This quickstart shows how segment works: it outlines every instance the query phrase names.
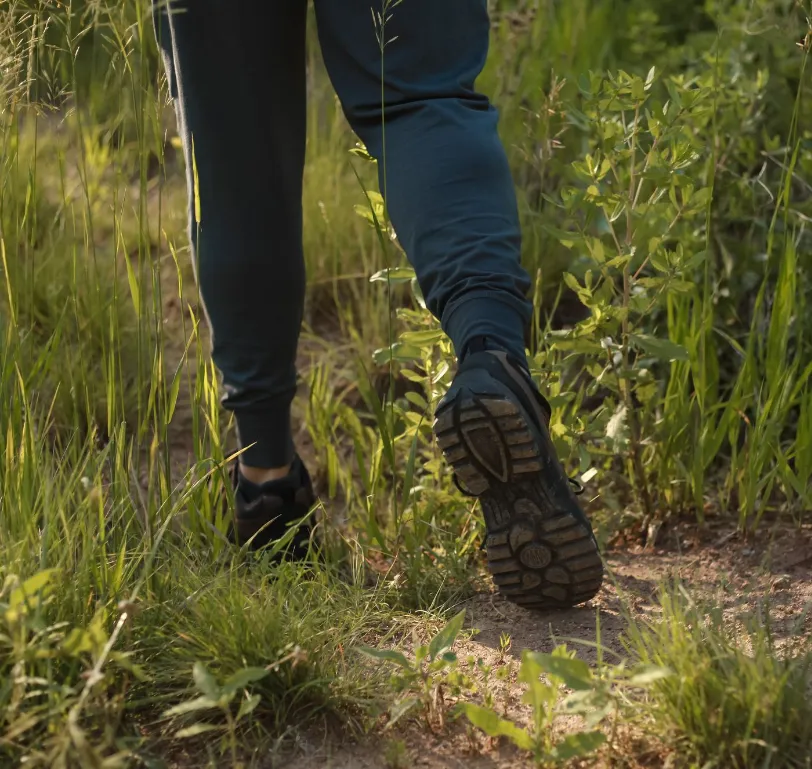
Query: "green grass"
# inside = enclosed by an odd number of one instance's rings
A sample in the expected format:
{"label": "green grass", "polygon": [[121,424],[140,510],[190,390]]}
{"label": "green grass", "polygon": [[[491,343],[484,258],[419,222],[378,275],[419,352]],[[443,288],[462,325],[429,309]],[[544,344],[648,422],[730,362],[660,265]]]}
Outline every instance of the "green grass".
{"label": "green grass", "polygon": [[753,613],[724,612],[715,600],[693,600],[680,584],[664,589],[660,597],[662,616],[652,623],[630,622],[629,641],[631,651],[645,663],[667,667],[673,674],[655,683],[649,695],[654,728],[690,763],[729,767],[808,767],[812,758],[812,707],[808,698],[812,679],[812,648],[803,633],[803,614],[795,628],[779,638],[771,626],[769,602],[759,601]]}
{"label": "green grass", "polygon": [[[224,542],[223,471],[231,446],[228,419],[221,413],[185,239],[185,192],[146,3],[13,1],[0,20],[0,608],[0,761],[42,766],[113,765],[174,754],[176,730],[190,724],[161,715],[193,692],[192,666],[200,661],[220,680],[241,670],[285,661],[249,689],[262,699],[239,733],[247,754],[294,726],[336,718],[366,728],[381,680],[350,651],[420,623],[428,624],[478,587],[482,522],[452,487],[430,438],[431,409],[453,373],[453,351],[404,284],[391,308],[386,283],[368,278],[403,259],[353,208],[366,202],[356,174],[373,189],[374,169],[349,152],[355,142],[330,90],[315,47],[310,47],[311,95],[304,202],[308,291],[306,349],[315,351],[297,407],[311,441],[326,503],[322,528],[330,544],[327,564],[282,567],[232,551]],[[758,528],[765,515],[804,521],[812,504],[812,380],[809,303],[812,296],[810,87],[808,2],[512,2],[496,2],[491,56],[480,83],[502,110],[501,130],[514,171],[538,316],[532,367],[554,405],[553,432],[570,469],[589,479],[592,512],[605,542],[622,530],[654,532],[673,515],[728,517],[743,529]],[[809,738],[800,692],[807,662],[784,660],[763,635],[740,644],[667,597],[663,624],[631,631],[634,653],[680,673],[655,687],[646,710],[699,763],[796,767]],[[564,332],[550,310],[577,293],[593,314]],[[215,766],[231,745],[220,730],[191,744]],[[400,345],[389,351],[391,315]],[[395,401],[387,400],[390,374],[396,374]]]}

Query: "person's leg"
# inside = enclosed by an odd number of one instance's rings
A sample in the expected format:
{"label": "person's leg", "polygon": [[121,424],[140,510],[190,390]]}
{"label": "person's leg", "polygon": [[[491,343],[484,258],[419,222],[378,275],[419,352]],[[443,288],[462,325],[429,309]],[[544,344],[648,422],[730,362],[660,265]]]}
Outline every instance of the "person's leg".
{"label": "person's leg", "polygon": [[349,120],[380,165],[382,187],[394,227],[415,270],[429,306],[453,341],[460,361],[454,381],[436,410],[434,432],[461,488],[481,500],[488,536],[486,541],[489,566],[502,593],[520,605],[539,608],[570,606],[590,599],[601,586],[603,569],[595,538],[557,458],[548,430],[550,410],[527,371],[523,332],[532,310],[525,296],[530,281],[521,266],[519,225],[511,176],[496,130],[496,116],[487,99],[474,91],[474,81],[485,61],[489,31],[486,0],[407,0],[374,7],[388,22],[377,38],[388,42],[382,55],[372,26],[368,0],[315,0],[325,60]]}
{"label": "person's leg", "polygon": [[305,145],[305,38],[306,2],[297,0],[193,0],[164,0],[156,5],[157,34],[166,63],[186,157],[189,190],[191,238],[200,287],[213,334],[213,359],[223,375],[226,407],[234,411],[242,447],[248,447],[240,459],[245,477],[257,484],[286,474],[294,457],[289,411],[296,385],[295,357],[303,309],[305,281],[302,247],[302,180]]}
{"label": "person's leg", "polygon": [[486,98],[474,90],[474,82],[485,62],[490,34],[486,0],[405,0],[400,4],[390,4],[390,16],[381,35],[388,42],[382,58],[371,10],[382,11],[382,0],[316,0],[317,21],[325,62],[349,122],[378,162],[389,213],[399,239],[414,267],[428,306],[453,341],[459,357],[472,340],[482,336],[524,361],[524,339],[532,308],[526,297],[530,281],[520,262],[521,238],[513,184],[505,153],[496,131],[497,114]]}

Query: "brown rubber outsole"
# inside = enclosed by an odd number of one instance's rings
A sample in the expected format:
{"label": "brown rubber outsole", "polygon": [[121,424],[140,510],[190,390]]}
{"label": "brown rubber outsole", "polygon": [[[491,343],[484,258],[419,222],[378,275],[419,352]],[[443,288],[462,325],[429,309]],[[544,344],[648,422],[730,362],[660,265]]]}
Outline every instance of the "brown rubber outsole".
{"label": "brown rubber outsole", "polygon": [[518,404],[503,395],[480,395],[464,389],[437,411],[434,429],[440,447],[464,488],[480,499],[488,535],[486,540],[488,567],[501,594],[514,603],[533,609],[552,609],[576,606],[594,597],[602,586],[603,564],[589,525],[574,498],[563,508],[555,504],[543,486],[541,474],[546,459]]}

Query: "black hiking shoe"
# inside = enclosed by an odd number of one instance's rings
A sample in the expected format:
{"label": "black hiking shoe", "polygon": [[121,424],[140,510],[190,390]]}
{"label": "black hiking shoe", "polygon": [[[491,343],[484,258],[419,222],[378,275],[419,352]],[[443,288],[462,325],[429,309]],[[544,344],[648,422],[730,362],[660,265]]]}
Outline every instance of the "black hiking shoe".
{"label": "black hiking shoe", "polygon": [[603,582],[603,565],[589,521],[575,498],[572,486],[558,460],[548,430],[551,409],[531,379],[528,371],[505,352],[486,348],[486,340],[477,340],[464,356],[449,391],[441,401],[435,415],[434,432],[462,492],[480,498],[488,535],[486,542],[488,566],[501,593],[511,602],[533,609],[563,608],[577,605],[595,597]]}
{"label": "black hiking shoe", "polygon": [[[233,475],[236,507],[234,517],[234,523],[229,532],[232,541],[241,546],[248,543],[251,549],[258,550],[278,541],[286,535],[292,526],[306,517],[316,501],[309,473],[300,458],[296,455],[289,474],[285,477],[256,487],[258,494],[247,495],[245,489],[253,485],[245,482],[240,475],[238,462],[234,463]],[[290,543],[283,550],[291,559],[303,559],[307,554],[313,526],[306,520],[298,527]]]}

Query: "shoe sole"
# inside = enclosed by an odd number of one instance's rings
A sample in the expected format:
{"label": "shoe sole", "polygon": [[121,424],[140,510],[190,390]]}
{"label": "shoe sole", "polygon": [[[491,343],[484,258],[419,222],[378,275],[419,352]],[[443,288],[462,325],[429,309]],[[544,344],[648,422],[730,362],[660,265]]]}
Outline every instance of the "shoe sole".
{"label": "shoe sole", "polygon": [[533,609],[569,608],[588,601],[599,592],[603,579],[603,564],[593,535],[574,499],[575,510],[559,509],[542,486],[543,453],[519,405],[502,394],[482,395],[462,387],[452,400],[438,409],[434,426],[435,435],[447,461],[464,487],[480,499],[488,535],[486,542],[488,567],[501,594],[513,603]]}

